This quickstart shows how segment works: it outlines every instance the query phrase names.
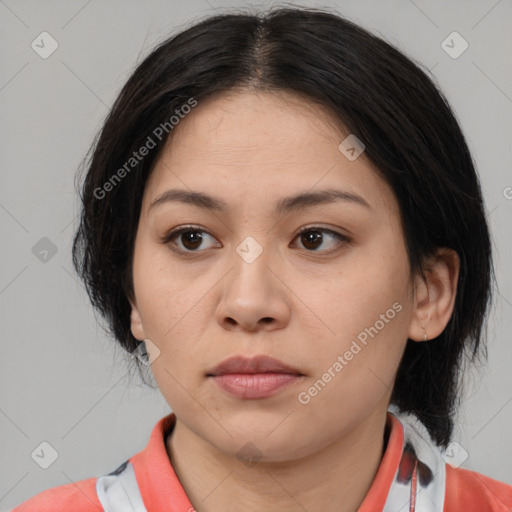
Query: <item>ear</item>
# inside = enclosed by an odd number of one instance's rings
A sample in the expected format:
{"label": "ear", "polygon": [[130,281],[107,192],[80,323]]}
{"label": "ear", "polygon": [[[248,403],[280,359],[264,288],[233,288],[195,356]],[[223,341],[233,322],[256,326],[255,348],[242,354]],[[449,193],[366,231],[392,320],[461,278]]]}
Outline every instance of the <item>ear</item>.
{"label": "ear", "polygon": [[420,276],[416,276],[416,291],[415,304],[408,337],[416,341],[425,341],[425,333],[428,340],[432,340],[442,333],[451,317],[455,302],[460,265],[459,255],[454,250],[447,248],[439,248],[434,256],[430,258],[425,269],[426,281]]}
{"label": "ear", "polygon": [[135,302],[130,299],[129,301],[131,306],[131,313],[130,317],[131,325],[131,331],[134,337],[142,342],[146,337],[144,331],[140,314]]}

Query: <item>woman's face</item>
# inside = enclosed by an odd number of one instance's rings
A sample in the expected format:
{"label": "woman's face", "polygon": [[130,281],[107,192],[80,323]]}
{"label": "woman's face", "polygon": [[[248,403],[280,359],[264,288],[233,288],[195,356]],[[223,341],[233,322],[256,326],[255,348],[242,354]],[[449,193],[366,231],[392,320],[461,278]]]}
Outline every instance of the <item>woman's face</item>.
{"label": "woman's face", "polygon": [[[265,460],[291,460],[314,453],[386,413],[396,371],[410,331],[414,311],[409,269],[397,203],[391,190],[363,154],[354,160],[350,149],[343,152],[337,147],[350,134],[341,132],[329,112],[289,93],[269,94],[240,91],[201,102],[174,128],[171,140],[154,169],[145,188],[134,252],[133,272],[135,300],[132,304],[132,332],[136,338],[152,340],[147,346],[152,357],[160,351],[151,367],[158,386],[183,427],[222,452],[234,455],[243,447]],[[274,357],[297,371],[292,375],[245,375],[211,376],[215,367],[232,356],[252,357],[261,355]],[[186,193],[199,193],[212,199],[189,201],[177,198],[152,205],[155,199],[171,189]],[[187,226],[188,232],[165,239],[170,230]],[[337,191],[338,198],[322,193],[326,190]]]}

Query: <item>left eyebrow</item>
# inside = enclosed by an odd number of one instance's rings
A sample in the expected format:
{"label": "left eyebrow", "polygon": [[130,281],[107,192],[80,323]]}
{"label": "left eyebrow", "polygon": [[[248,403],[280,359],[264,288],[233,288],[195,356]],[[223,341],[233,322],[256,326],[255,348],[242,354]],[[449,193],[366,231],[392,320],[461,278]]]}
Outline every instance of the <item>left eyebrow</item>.
{"label": "left eyebrow", "polygon": [[367,201],[359,195],[352,192],[336,189],[325,189],[314,192],[306,192],[293,196],[281,199],[276,205],[275,211],[281,214],[290,212],[290,211],[313,206],[343,201],[357,205],[363,206],[371,210],[371,207]]}
{"label": "left eyebrow", "polygon": [[[372,209],[368,202],[360,196],[352,192],[336,189],[326,189],[313,192],[305,192],[292,196],[280,199],[275,206],[275,212],[282,215],[291,211],[309,207],[341,201],[361,206]],[[170,189],[158,196],[150,205],[149,210],[159,205],[170,202],[180,202],[198,207],[206,210],[224,212],[228,209],[228,204],[222,199],[216,198],[201,192],[178,189]]]}

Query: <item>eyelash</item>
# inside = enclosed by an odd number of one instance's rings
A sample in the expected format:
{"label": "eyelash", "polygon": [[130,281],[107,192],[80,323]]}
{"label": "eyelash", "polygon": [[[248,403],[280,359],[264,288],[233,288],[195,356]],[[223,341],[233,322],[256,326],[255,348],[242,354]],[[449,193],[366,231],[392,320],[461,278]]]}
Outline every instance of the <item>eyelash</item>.
{"label": "eyelash", "polygon": [[[197,232],[206,233],[211,236],[207,231],[197,226],[189,225],[191,226],[186,226],[172,230],[162,237],[161,243],[169,245],[171,250],[182,255],[195,255],[193,254],[203,252],[200,250],[184,250],[177,248],[175,243],[172,240],[182,234],[188,232]],[[298,238],[303,234],[309,232],[317,232],[326,233],[333,236],[338,239],[340,244],[343,246],[350,243],[352,241],[350,237],[329,229],[316,226],[308,226],[301,229],[296,235],[294,239]],[[304,249],[308,252],[315,253],[319,252],[319,253],[323,252],[328,254],[337,250],[336,248],[330,250],[324,251],[310,250]]]}

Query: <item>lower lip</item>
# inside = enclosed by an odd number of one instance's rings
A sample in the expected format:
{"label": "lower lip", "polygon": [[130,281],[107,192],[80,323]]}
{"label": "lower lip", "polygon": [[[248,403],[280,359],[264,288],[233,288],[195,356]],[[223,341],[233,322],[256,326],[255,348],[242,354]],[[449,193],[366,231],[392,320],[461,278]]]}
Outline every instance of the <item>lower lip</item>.
{"label": "lower lip", "polygon": [[302,376],[295,374],[271,373],[260,373],[258,374],[227,374],[212,377],[215,382],[224,390],[230,394],[240,398],[251,399],[265,398],[274,395],[284,388],[299,380]]}

